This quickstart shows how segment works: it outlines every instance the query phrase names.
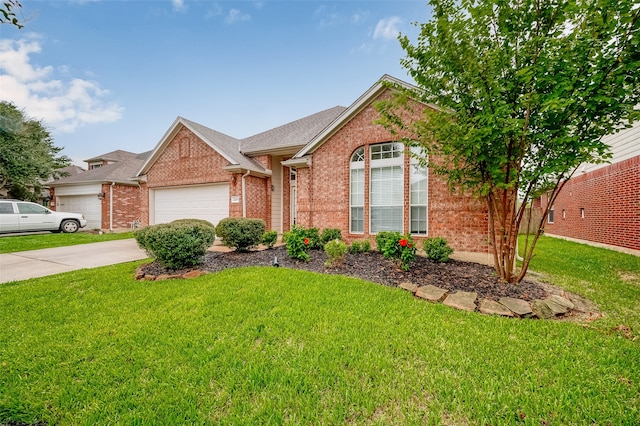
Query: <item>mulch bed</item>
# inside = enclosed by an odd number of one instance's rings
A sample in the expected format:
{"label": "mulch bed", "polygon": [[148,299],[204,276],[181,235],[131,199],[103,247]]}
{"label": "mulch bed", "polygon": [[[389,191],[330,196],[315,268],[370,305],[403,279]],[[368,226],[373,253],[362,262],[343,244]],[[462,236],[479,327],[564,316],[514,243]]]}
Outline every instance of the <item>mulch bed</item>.
{"label": "mulch bed", "polygon": [[[310,271],[326,274],[337,274],[354,277],[388,286],[397,286],[402,283],[414,283],[420,286],[429,284],[451,291],[477,292],[479,299],[485,298],[496,301],[503,297],[511,297],[529,301],[546,298],[549,294],[540,284],[526,280],[517,285],[500,283],[492,267],[470,262],[451,260],[445,263],[437,263],[419,255],[408,271],[404,271],[393,262],[384,258],[381,253],[375,251],[358,254],[348,254],[343,265],[336,267],[326,267],[324,264],[328,256],[322,251],[310,251],[311,260],[306,263],[288,258],[284,245],[273,249],[245,252],[208,252],[203,263],[199,269],[210,272],[215,272],[230,268],[250,266],[272,266],[276,258],[280,267]],[[146,275],[178,274],[187,271],[172,271],[164,268],[156,261],[145,265],[141,269]]]}

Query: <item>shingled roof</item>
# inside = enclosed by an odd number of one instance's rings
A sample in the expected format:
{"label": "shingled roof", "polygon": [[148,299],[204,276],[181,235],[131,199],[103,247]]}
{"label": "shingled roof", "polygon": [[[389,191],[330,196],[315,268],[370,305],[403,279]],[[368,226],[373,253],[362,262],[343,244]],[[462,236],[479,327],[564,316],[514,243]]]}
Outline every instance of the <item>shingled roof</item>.
{"label": "shingled roof", "polygon": [[108,161],[123,161],[131,159],[137,156],[138,154],[132,152],[121,150],[117,150],[104,154],[103,154],[83,161],[87,162]]}
{"label": "shingled roof", "polygon": [[115,182],[120,184],[131,185],[138,184],[133,179],[139,169],[151,153],[151,150],[140,154],[130,153],[131,154],[127,160],[126,158],[110,164],[71,176],[66,177],[53,181],[48,185],[53,187],[71,185],[90,183],[110,183]]}
{"label": "shingled roof", "polygon": [[243,154],[254,155],[265,153],[272,153],[278,150],[286,149],[295,151],[303,147],[314,137],[337,118],[346,108],[341,106],[336,106],[331,108],[294,121],[244,139],[240,143],[240,150]]}

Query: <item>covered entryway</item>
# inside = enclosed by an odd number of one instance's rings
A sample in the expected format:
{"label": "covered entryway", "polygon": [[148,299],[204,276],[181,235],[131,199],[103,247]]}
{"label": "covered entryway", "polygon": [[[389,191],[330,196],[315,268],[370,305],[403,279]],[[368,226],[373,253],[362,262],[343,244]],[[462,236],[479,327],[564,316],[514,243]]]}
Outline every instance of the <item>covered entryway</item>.
{"label": "covered entryway", "polygon": [[219,184],[161,188],[150,191],[150,204],[152,208],[150,216],[150,224],[167,223],[179,219],[191,218],[207,220],[215,225],[221,220],[229,216],[229,187],[227,183]]}
{"label": "covered entryway", "polygon": [[97,185],[88,185],[68,187],[56,187],[55,192],[57,205],[55,210],[59,211],[81,213],[87,221],[87,225],[84,229],[90,230],[93,229],[100,229],[102,224],[102,198],[97,197],[101,190],[101,185]]}

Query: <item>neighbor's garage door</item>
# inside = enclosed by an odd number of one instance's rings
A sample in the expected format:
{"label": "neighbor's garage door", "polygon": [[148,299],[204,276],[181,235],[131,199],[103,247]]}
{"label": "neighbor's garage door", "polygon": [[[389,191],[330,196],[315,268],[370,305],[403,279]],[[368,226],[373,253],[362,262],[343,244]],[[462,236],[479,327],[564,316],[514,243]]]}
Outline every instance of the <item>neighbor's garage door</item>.
{"label": "neighbor's garage door", "polygon": [[220,220],[229,216],[229,188],[228,184],[217,184],[215,185],[197,186],[157,189],[153,191],[154,200],[153,202],[155,217],[154,224],[170,222],[174,220],[188,218],[204,219],[216,225]]}
{"label": "neighbor's garage door", "polygon": [[83,214],[87,221],[87,225],[84,229],[101,229],[101,199],[94,194],[90,195],[77,195],[61,196],[57,197],[58,204],[56,210],[58,211],[79,213]]}

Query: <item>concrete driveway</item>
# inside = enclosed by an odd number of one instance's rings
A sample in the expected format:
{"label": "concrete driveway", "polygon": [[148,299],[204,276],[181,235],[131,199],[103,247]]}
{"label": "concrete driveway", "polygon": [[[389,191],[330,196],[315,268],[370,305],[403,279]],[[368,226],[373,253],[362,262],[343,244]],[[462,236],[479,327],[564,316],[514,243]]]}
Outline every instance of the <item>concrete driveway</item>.
{"label": "concrete driveway", "polygon": [[9,254],[0,254],[0,283],[41,277],[74,270],[97,267],[144,259],[148,257],[144,251],[140,249],[134,239],[118,240],[71,246],[20,252]]}

